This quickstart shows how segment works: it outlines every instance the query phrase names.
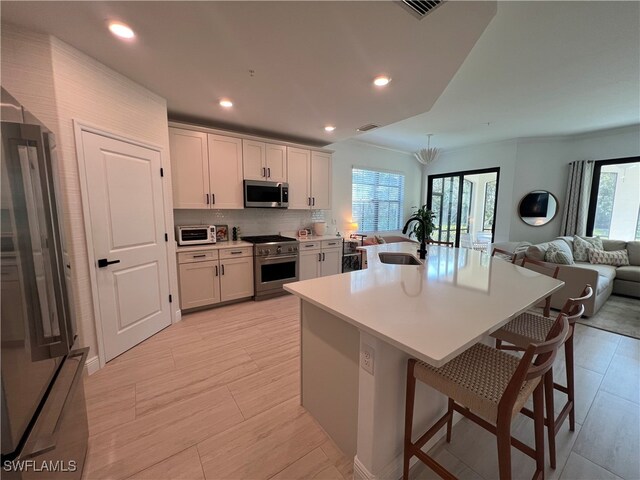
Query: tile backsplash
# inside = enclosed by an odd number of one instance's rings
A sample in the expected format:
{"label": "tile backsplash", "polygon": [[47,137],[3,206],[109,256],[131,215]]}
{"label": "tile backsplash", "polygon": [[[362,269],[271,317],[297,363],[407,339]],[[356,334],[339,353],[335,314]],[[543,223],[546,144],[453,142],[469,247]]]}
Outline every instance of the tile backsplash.
{"label": "tile backsplash", "polygon": [[228,225],[230,233],[233,227],[239,227],[242,235],[252,235],[273,234],[285,231],[294,231],[310,227],[314,221],[326,221],[330,224],[331,211],[315,210],[262,209],[249,208],[240,210],[174,210],[175,225],[197,225],[201,224]]}

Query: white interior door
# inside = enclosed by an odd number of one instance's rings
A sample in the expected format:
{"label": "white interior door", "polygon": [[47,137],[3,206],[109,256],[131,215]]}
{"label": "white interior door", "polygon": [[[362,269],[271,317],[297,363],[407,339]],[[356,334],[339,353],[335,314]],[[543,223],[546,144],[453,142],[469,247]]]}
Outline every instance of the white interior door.
{"label": "white interior door", "polygon": [[[87,192],[91,222],[92,247],[94,253],[101,325],[106,362],[171,324],[169,303],[169,282],[162,187],[160,172],[161,162],[160,153],[151,149],[88,132],[82,131],[82,145],[86,168]],[[101,260],[113,263],[100,267]]]}

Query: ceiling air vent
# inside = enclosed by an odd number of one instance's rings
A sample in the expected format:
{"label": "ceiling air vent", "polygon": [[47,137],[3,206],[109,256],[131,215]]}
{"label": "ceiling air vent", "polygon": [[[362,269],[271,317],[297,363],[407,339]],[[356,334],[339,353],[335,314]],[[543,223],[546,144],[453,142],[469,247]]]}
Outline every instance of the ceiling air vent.
{"label": "ceiling air vent", "polygon": [[374,129],[379,128],[379,125],[371,124],[367,124],[357,128],[357,131],[362,132],[366,132]]}
{"label": "ceiling air vent", "polygon": [[415,16],[420,19],[436,8],[443,3],[443,0],[419,1],[401,0],[401,4],[407,9]]}

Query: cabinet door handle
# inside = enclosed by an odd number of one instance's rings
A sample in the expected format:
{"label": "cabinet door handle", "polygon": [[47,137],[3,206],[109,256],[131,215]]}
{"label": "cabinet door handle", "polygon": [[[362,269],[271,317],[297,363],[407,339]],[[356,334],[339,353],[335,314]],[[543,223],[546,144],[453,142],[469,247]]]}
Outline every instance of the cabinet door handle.
{"label": "cabinet door handle", "polygon": [[213,192],[211,195],[212,199],[211,203],[214,204],[215,204],[215,195]]}
{"label": "cabinet door handle", "polygon": [[322,261],[322,254],[320,253],[318,253],[318,260],[319,262]]}
{"label": "cabinet door handle", "polygon": [[312,206],[315,206],[315,197],[312,197]]}
{"label": "cabinet door handle", "polygon": [[206,254],[200,254],[198,255],[194,255],[191,257],[196,258],[202,258],[206,257]]}
{"label": "cabinet door handle", "polygon": [[221,267],[221,274],[224,275],[225,273],[224,264],[222,264]]}
{"label": "cabinet door handle", "polygon": [[206,203],[207,205],[210,204],[209,194],[208,193],[204,196],[206,196]]}
{"label": "cabinet door handle", "polygon": [[265,167],[263,167],[262,170],[262,177],[266,177],[265,178],[267,177],[267,172]]}
{"label": "cabinet door handle", "polygon": [[322,260],[324,263],[325,259],[325,253],[322,253]]}
{"label": "cabinet door handle", "polygon": [[241,254],[244,252],[240,251],[231,251],[230,254]]}
{"label": "cabinet door handle", "polygon": [[217,278],[218,274],[218,267],[216,264],[215,269],[215,275]]}
{"label": "cabinet door handle", "polygon": [[270,178],[270,168],[267,168],[267,177]]}

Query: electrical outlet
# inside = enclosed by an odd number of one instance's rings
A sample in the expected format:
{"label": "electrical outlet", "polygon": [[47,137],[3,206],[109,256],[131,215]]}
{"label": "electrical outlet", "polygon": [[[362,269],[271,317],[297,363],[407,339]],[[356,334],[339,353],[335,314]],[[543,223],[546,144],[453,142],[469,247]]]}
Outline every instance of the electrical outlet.
{"label": "electrical outlet", "polygon": [[374,374],[374,364],[375,352],[374,348],[368,345],[363,343],[362,348],[360,353],[361,355],[361,359],[360,363],[362,368],[366,371],[372,375]]}

